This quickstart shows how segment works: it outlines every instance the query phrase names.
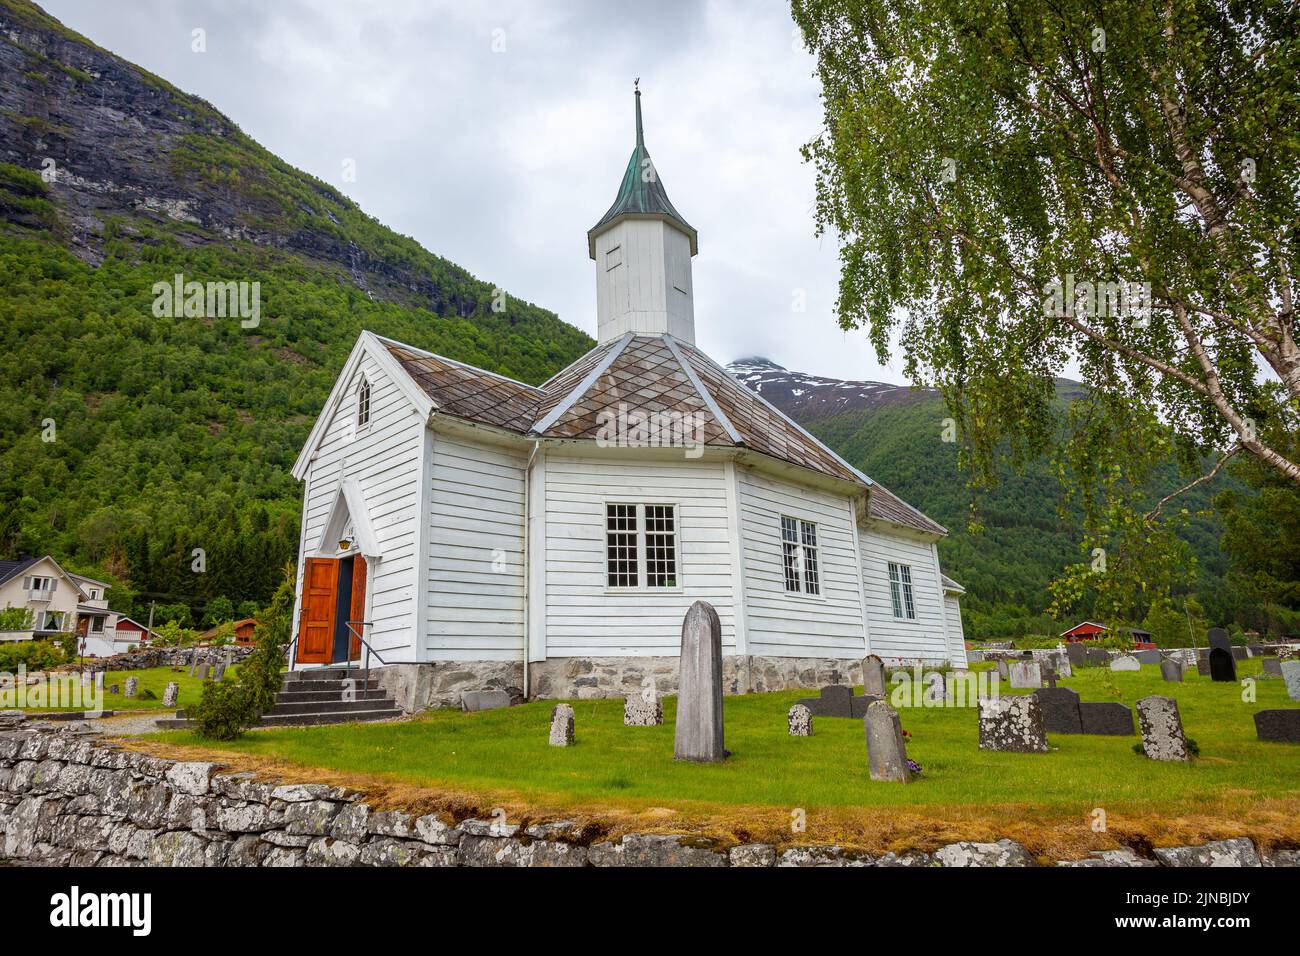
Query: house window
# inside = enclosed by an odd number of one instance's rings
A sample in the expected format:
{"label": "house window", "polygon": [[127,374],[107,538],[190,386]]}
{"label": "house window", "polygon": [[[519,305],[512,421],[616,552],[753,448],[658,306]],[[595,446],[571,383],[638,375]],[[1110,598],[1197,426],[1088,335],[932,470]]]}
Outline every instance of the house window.
{"label": "house window", "polygon": [[47,611],[44,612],[43,623],[41,630],[50,631],[59,631],[63,630],[64,612]]}
{"label": "house window", "polygon": [[359,429],[367,426],[370,420],[371,404],[371,386],[367,379],[362,378],[358,391],[357,424]]}
{"label": "house window", "polygon": [[89,589],[89,596],[91,600],[99,600],[99,591],[96,589]]}
{"label": "house window", "polygon": [[35,576],[31,580],[31,589],[35,591],[54,591],[54,583],[52,578]]}
{"label": "house window", "polygon": [[893,613],[896,618],[916,619],[911,572],[910,566],[890,562],[888,566]]}
{"label": "house window", "polygon": [[643,581],[646,588],[677,588],[677,534],[675,505],[655,504],[609,503],[606,509],[607,586],[611,588],[637,588]]}
{"label": "house window", "polygon": [[820,581],[818,567],[818,542],[815,523],[781,515],[782,551],[785,590],[793,593],[820,594]]}
{"label": "house window", "polygon": [[90,631],[93,633],[103,633],[105,624],[105,619],[101,617],[91,617]]}

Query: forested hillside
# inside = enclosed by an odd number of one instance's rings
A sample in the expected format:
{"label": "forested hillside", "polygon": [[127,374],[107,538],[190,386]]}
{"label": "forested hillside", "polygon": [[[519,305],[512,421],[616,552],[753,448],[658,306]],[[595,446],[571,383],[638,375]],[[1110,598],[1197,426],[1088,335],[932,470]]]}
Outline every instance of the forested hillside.
{"label": "forested hillside", "polygon": [[[114,605],[125,608],[131,587],[161,601],[203,606],[213,598],[265,602],[296,547],[301,490],[288,470],[360,329],[364,328],[529,381],[541,381],[591,347],[589,337],[540,307],[516,299],[378,224],[338,191],[268,154],[211,106],[88,42],[27,2],[0,0],[0,554],[52,552],[75,568],[115,579]],[[258,325],[246,328],[238,315],[157,316],[153,286],[180,274],[188,281],[259,283]],[[193,571],[195,548],[206,552],[206,571]]]}

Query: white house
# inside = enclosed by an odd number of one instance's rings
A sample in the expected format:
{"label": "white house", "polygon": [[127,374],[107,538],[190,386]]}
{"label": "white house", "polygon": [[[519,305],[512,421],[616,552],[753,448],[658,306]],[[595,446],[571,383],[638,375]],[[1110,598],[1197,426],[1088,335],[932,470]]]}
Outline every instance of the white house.
{"label": "white house", "polygon": [[115,630],[118,614],[108,609],[108,583],[67,571],[49,555],[0,561],[0,609],[24,609],[26,613],[22,626],[0,630],[0,641],[18,641],[57,637],[71,633],[77,634],[84,654],[113,654]]}
{"label": "white house", "polygon": [[546,697],[623,695],[651,675],[664,691],[674,688],[682,617],[697,598],[711,602],[721,619],[730,693],[858,679],[863,655],[966,664],[956,584],[941,574],[936,545],[946,530],[844,461],[695,347],[692,272],[699,237],[670,203],[644,145],[639,94],[636,101],[636,144],[615,203],[588,235],[589,256],[596,262],[598,345],[538,388],[363,331],[293,469],[305,486],[301,535],[295,666],[328,665],[360,651],[348,621],[382,659],[406,706],[457,702],[461,690],[503,685]]}

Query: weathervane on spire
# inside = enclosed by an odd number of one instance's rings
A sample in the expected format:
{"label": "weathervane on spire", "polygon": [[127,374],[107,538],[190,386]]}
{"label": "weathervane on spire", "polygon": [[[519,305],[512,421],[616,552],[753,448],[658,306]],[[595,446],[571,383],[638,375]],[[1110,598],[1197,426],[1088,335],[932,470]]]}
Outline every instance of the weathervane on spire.
{"label": "weathervane on spire", "polygon": [[634,79],[634,92],[639,93],[639,77]]}

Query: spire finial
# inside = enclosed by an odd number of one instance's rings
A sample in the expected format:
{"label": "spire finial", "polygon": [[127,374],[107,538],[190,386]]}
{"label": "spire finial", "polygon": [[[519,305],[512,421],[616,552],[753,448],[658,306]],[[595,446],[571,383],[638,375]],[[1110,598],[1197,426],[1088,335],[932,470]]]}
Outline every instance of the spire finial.
{"label": "spire finial", "polygon": [[634,81],[635,106],[636,120],[636,138],[638,147],[644,148],[641,106],[641,93],[639,89],[639,76]]}

